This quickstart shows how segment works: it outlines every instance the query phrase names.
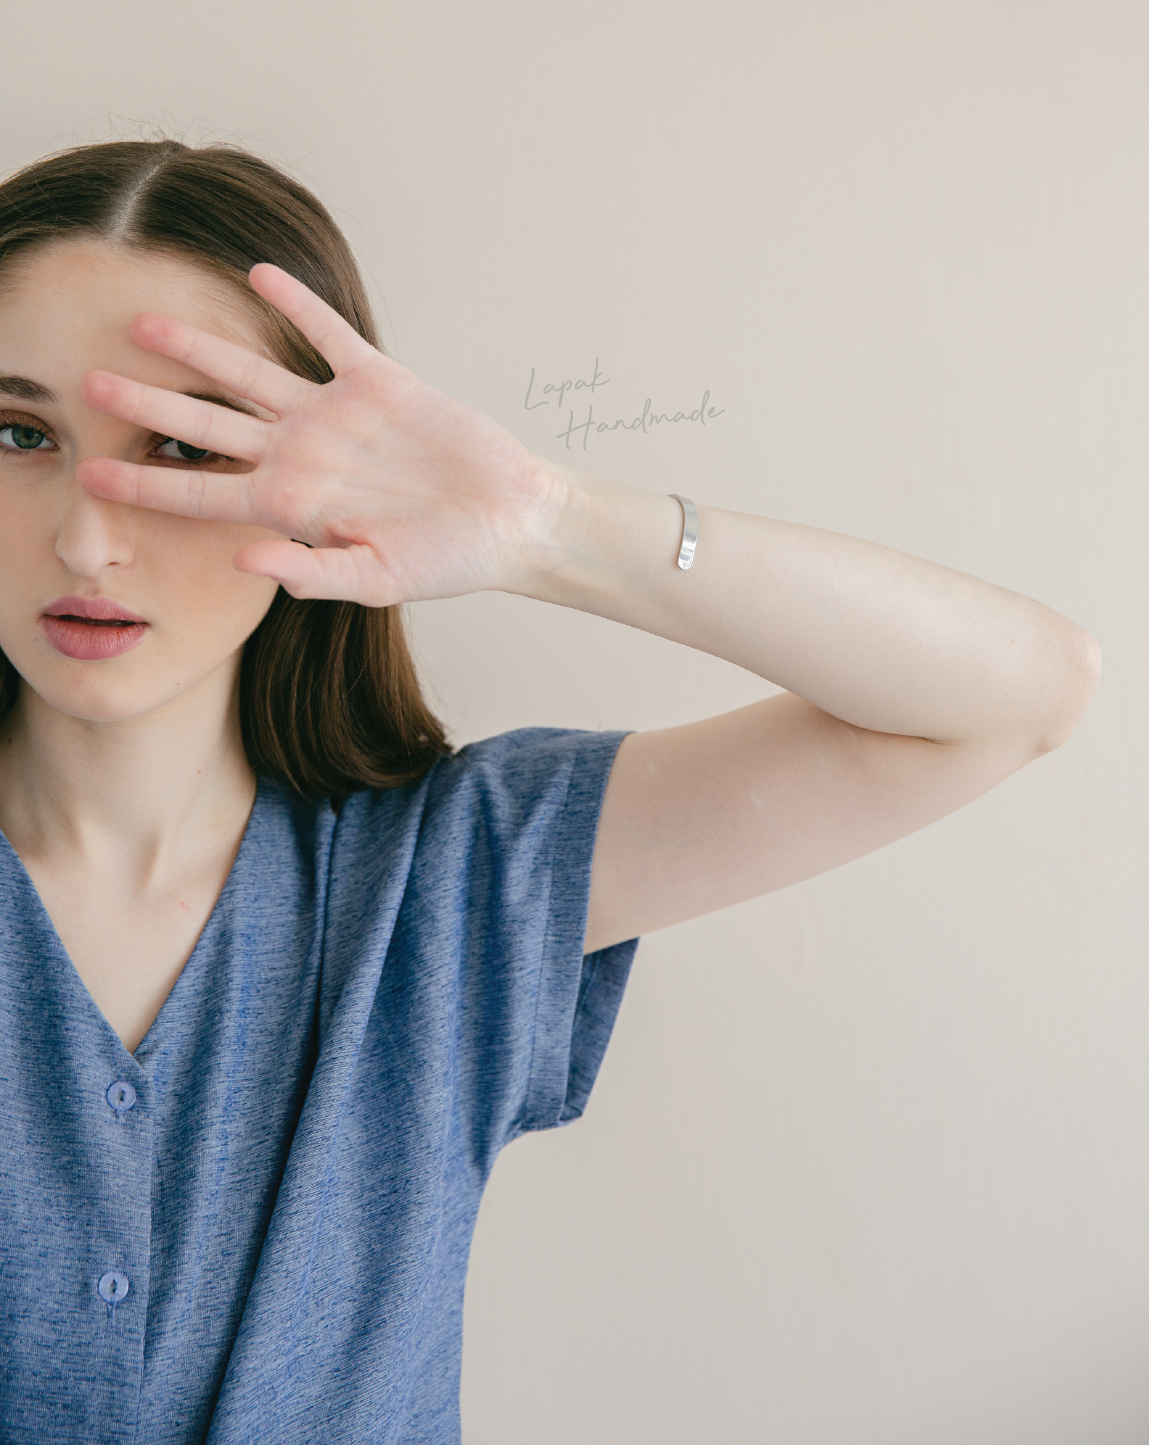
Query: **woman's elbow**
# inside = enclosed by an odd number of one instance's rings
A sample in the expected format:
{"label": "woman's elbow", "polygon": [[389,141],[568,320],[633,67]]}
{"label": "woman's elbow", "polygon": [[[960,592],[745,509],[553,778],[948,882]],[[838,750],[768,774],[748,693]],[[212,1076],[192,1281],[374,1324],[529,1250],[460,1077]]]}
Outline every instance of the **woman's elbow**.
{"label": "woman's elbow", "polygon": [[1049,687],[1048,706],[1042,710],[1034,741],[1035,756],[1041,756],[1061,746],[1071,735],[1090,704],[1101,675],[1102,655],[1099,643],[1087,630],[1071,623],[1063,636],[1057,665]]}

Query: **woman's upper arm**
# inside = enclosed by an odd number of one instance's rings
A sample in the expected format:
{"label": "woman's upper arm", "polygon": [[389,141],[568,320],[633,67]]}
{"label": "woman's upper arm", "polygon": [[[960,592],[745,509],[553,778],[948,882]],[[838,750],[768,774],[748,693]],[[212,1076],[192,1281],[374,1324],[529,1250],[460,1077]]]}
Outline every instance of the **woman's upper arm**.
{"label": "woman's upper arm", "polygon": [[792,693],[783,693],[732,712],[684,726],[631,734],[620,745],[605,792],[594,850],[586,942],[588,952],[779,889],[860,857],[921,828],[980,796],[1043,751],[1025,736],[963,746],[870,731],[842,721]]}

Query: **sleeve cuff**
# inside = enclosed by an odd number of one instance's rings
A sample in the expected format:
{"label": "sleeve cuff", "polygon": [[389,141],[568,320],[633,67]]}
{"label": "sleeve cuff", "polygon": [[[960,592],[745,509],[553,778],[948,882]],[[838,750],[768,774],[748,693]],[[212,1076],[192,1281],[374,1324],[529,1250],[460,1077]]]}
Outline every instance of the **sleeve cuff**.
{"label": "sleeve cuff", "polygon": [[550,919],[541,960],[530,1077],[516,1133],[550,1128],[571,1122],[583,1113],[611,1036],[639,939],[631,939],[584,956],[582,952],[588,912],[591,866],[602,799],[618,747],[626,732],[590,734],[590,745],[578,751],[569,774],[562,825],[554,835],[551,862]]}

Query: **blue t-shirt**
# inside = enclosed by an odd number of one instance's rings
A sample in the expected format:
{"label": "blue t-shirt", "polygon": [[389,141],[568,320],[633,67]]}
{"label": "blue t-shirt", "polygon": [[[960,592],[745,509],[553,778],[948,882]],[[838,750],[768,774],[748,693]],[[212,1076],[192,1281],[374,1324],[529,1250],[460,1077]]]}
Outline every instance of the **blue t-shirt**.
{"label": "blue t-shirt", "polygon": [[304,1442],[449,1445],[457,1440],[463,1292],[469,1247],[483,1187],[501,1147],[522,1133],[562,1125],[582,1113],[613,1026],[637,940],[582,956],[594,838],[605,784],[623,733],[535,728],[502,734],[442,759],[412,787],[353,793],[340,807],[298,804],[263,778],[233,868],[195,949],[135,1055],[128,1052],[84,988],[16,854],[0,835],[0,1440],[48,1445],[111,1445],[123,1442],[300,1445]]}

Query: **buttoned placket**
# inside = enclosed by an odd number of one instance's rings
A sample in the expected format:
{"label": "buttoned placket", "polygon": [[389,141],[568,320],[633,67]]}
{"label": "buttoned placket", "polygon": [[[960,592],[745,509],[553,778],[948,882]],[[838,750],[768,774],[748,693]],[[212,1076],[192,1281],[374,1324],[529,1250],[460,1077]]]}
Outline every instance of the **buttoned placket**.
{"label": "buttoned placket", "polygon": [[86,1288],[97,1334],[96,1351],[104,1372],[102,1382],[109,1433],[102,1439],[133,1442],[142,1386],[148,1297],[154,1151],[154,1091],[150,1078],[135,1058],[125,1052],[107,1073],[93,1101],[100,1144],[99,1215],[94,1217]]}

